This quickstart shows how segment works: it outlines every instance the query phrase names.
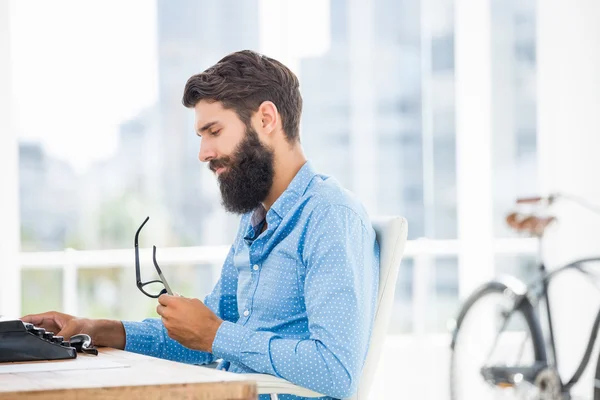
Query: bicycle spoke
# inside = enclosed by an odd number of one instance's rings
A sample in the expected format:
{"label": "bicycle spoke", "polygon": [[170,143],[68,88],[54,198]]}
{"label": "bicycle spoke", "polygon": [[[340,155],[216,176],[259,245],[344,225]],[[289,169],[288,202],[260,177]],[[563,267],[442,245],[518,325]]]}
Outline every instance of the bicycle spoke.
{"label": "bicycle spoke", "polygon": [[491,359],[494,352],[497,347],[499,340],[500,336],[506,328],[507,324],[508,326],[508,321],[509,317],[505,317],[505,318],[501,327],[494,339],[494,341],[488,353],[486,360],[490,360]]}
{"label": "bicycle spoke", "polygon": [[519,350],[517,359],[515,360],[515,364],[519,364],[519,361],[520,363],[522,357],[525,350],[526,344],[527,343],[529,339],[531,334],[529,330],[526,331],[526,336],[524,340],[522,342]]}
{"label": "bicycle spoke", "polygon": [[[513,298],[506,296],[503,288],[494,288],[483,294],[472,304],[461,322],[452,357],[451,396],[452,400],[547,400],[540,397],[540,391],[532,381],[534,375],[530,373],[535,367],[537,361],[535,357],[534,338],[526,313],[532,308],[522,308],[531,303],[520,302],[516,304]],[[515,378],[516,371],[522,367],[523,376]]]}

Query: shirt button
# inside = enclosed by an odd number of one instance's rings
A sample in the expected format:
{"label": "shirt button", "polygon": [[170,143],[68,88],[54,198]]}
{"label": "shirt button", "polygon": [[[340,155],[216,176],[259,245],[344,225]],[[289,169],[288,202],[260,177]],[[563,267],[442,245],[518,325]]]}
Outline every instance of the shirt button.
{"label": "shirt button", "polygon": [[249,314],[249,310],[245,310],[243,314],[243,315],[247,317]]}
{"label": "shirt button", "polygon": [[259,266],[255,264],[253,267],[253,270],[257,271],[259,268]]}

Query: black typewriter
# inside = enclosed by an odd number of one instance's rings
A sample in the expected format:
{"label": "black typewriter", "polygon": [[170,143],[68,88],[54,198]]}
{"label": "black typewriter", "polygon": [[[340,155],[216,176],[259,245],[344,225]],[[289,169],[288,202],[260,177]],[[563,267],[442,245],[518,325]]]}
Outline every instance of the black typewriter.
{"label": "black typewriter", "polygon": [[0,321],[0,362],[12,362],[29,361],[52,360],[73,359],[77,357],[77,351],[89,354],[98,355],[97,349],[92,346],[90,336],[82,334],[73,336],[67,342],[62,336],[55,336],[53,332],[48,332],[44,329],[18,320],[13,320],[9,321]]}

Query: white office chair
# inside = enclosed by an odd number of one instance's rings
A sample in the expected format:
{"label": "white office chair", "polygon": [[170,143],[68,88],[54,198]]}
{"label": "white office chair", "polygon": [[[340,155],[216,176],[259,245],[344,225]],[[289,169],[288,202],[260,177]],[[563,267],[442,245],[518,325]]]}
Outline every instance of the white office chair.
{"label": "white office chair", "polygon": [[[389,323],[398,273],[400,264],[403,254],[407,236],[407,221],[402,217],[379,217],[373,219],[372,223],[380,248],[380,277],[376,313],[368,352],[359,383],[357,392],[350,400],[364,400],[368,399],[369,392],[380,357],[383,344]],[[321,397],[325,395],[303,388],[280,378],[265,374],[246,374],[248,378],[257,382],[258,394],[271,394],[271,400],[278,400],[278,394],[289,394],[306,397]]]}

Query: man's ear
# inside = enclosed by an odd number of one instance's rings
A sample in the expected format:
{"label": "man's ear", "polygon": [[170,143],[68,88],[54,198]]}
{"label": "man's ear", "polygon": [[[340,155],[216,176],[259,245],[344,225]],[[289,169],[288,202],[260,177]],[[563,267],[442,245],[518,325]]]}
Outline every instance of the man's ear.
{"label": "man's ear", "polygon": [[269,101],[264,101],[259,107],[257,112],[255,114],[255,126],[258,132],[266,135],[270,136],[278,130],[280,123],[280,119],[278,111],[276,106],[273,102]]}

